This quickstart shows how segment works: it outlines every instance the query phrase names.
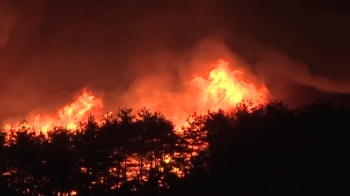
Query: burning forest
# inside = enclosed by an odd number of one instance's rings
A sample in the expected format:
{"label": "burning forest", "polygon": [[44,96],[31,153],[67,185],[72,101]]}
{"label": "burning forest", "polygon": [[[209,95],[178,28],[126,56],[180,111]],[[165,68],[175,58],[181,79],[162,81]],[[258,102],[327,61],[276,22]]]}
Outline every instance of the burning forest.
{"label": "burning forest", "polygon": [[[225,193],[230,190],[234,193],[252,193],[252,191],[266,191],[266,187],[243,189],[244,186],[260,186],[261,181],[256,179],[256,175],[272,175],[262,171],[277,172],[267,183],[275,183],[273,179],[288,175],[303,164],[314,164],[307,161],[306,157],[319,156],[309,151],[313,144],[308,141],[316,136],[311,133],[304,137],[299,137],[305,129],[317,127],[332,132],[335,124],[343,126],[350,126],[342,117],[350,116],[350,110],[328,102],[315,103],[296,109],[291,109],[281,101],[269,101],[270,93],[263,83],[254,83],[245,76],[243,70],[231,70],[228,62],[222,59],[214,63],[213,68],[206,77],[195,75],[187,81],[191,99],[188,103],[170,105],[167,107],[178,107],[187,106],[187,108],[177,108],[175,115],[172,110],[165,110],[164,114],[157,107],[134,110],[126,107],[105,113],[101,113],[104,105],[102,97],[97,97],[85,88],[75,101],[63,107],[55,114],[37,114],[27,120],[21,121],[19,126],[8,124],[3,127],[1,152],[4,157],[1,167],[2,177],[1,186],[12,194],[35,195],[51,195],[150,194],[182,194],[191,192],[205,194]],[[306,183],[304,174],[299,174],[297,181],[290,179],[275,184],[274,191],[282,193],[286,190],[293,190],[292,186]],[[338,127],[336,140],[338,144],[344,144],[346,136]],[[195,112],[183,119],[189,106]],[[289,160],[288,150],[295,153],[292,157],[302,161]],[[326,157],[334,155],[322,155],[319,162],[326,162]],[[225,175],[228,180],[215,181]],[[314,173],[319,171],[319,165],[315,164]],[[334,148],[331,153],[342,153]],[[322,136],[323,139],[329,140],[329,136]],[[268,165],[277,163],[290,165]],[[229,185],[233,180],[237,185]],[[101,118],[92,114],[101,114]],[[267,161],[260,157],[269,157]],[[310,170],[300,169],[305,172]]]}
{"label": "burning forest", "polygon": [[52,196],[164,195],[343,195],[348,193],[348,170],[350,115],[349,25],[350,19],[346,1],[302,1],[287,0],[275,2],[255,1],[223,1],[219,0],[183,1],[93,1],[84,0],[64,1],[35,0],[30,1],[0,0],[0,195]]}
{"label": "burning forest", "polygon": [[[257,84],[245,80],[243,71],[239,70],[230,70],[227,61],[220,59],[215,62],[213,66],[215,68],[211,70],[208,77],[196,76],[188,80],[188,86],[191,90],[189,95],[183,95],[186,97],[190,96],[192,100],[188,100],[188,106],[184,105],[184,108],[192,107],[192,112],[196,112],[200,114],[206,113],[207,110],[232,109],[239,103],[243,101],[247,101],[251,102],[251,107],[255,107],[268,101],[269,92],[263,83]],[[50,130],[56,127],[62,127],[72,131],[76,130],[81,122],[87,120],[88,116],[94,112],[99,112],[103,107],[103,101],[101,97],[96,97],[87,89],[83,89],[82,93],[76,100],[60,109],[56,114],[43,114],[39,113],[26,119],[18,125],[5,124],[4,129],[6,132],[24,128],[34,130],[37,134],[42,133],[46,134]],[[168,117],[176,120],[175,124],[181,128],[185,123],[187,113],[186,109],[179,108],[176,113],[164,114]],[[158,111],[162,108],[153,107],[152,110]],[[105,115],[109,116],[113,114],[112,110]],[[145,108],[149,103],[143,103]],[[101,118],[97,122],[102,123]],[[172,108],[177,106],[168,106]]]}

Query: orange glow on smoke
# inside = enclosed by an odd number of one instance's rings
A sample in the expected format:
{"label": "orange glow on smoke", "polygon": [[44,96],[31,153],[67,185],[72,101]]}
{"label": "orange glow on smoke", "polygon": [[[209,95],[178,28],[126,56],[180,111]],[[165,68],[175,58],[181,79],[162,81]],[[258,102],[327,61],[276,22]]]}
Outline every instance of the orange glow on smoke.
{"label": "orange glow on smoke", "polygon": [[[244,78],[244,73],[240,70],[235,70],[231,71],[228,67],[229,63],[223,60],[219,60],[215,63],[215,67],[209,74],[208,80],[198,75],[188,82],[191,91],[186,91],[187,93],[182,97],[190,97],[190,99],[182,100],[171,100],[173,105],[167,105],[164,109],[164,103],[162,108],[151,108],[149,109],[161,110],[168,117],[172,119],[177,126],[181,126],[185,124],[185,118],[192,112],[205,113],[208,109],[212,110],[223,109],[233,109],[237,104],[243,100],[251,100],[254,106],[265,103],[268,98],[268,89],[263,85],[257,85],[251,82],[247,82],[246,78]],[[37,131],[41,130],[44,134],[56,126],[60,126],[65,127],[70,130],[75,130],[78,126],[80,121],[85,120],[93,108],[100,109],[103,107],[103,102],[101,98],[97,98],[90,92],[84,89],[83,93],[72,103],[67,105],[60,109],[56,115],[37,114],[29,123],[31,124],[23,123],[19,126],[13,126],[7,123],[4,128],[6,130],[24,128],[33,128]],[[104,117],[113,115],[112,111]]]}

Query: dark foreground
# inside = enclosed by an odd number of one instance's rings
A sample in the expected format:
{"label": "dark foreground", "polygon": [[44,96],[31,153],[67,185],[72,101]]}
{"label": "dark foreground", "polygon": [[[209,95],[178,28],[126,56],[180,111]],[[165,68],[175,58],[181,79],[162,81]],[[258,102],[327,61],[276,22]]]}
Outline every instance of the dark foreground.
{"label": "dark foreground", "polygon": [[[234,112],[228,113],[223,111],[209,112],[205,115],[192,115],[191,127],[187,128],[182,135],[175,135],[173,123],[160,114],[142,110],[134,113],[128,109],[120,109],[116,116],[106,118],[102,126],[98,126],[92,116],[87,123],[82,124],[80,132],[72,133],[60,128],[50,132],[48,138],[42,135],[36,136],[29,130],[24,129],[19,131],[1,135],[0,162],[1,177],[0,182],[1,195],[64,195],[96,195],[100,196],[117,195],[345,195],[349,194],[349,177],[348,173],[349,161],[350,109],[327,102],[316,103],[294,110],[289,109],[281,102],[274,101],[249,112],[245,104],[240,104]],[[7,137],[9,143],[4,143]]]}

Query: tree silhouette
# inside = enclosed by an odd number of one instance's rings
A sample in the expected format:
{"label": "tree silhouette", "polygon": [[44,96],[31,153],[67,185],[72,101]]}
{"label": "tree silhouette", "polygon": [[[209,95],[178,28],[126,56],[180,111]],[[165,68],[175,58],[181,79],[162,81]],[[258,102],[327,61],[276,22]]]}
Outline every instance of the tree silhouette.
{"label": "tree silhouette", "polygon": [[0,189],[3,195],[193,195],[322,195],[341,195],[348,192],[348,173],[350,109],[332,102],[316,102],[297,108],[292,109],[279,100],[273,100],[266,104],[253,107],[250,102],[242,102],[231,110],[209,111],[205,114],[194,113],[188,117],[186,126],[181,130],[176,130],[174,124],[162,114],[143,108],[135,112],[129,108],[119,108],[115,114],[106,114],[100,122],[92,115],[76,130],[69,130],[63,127],[57,127],[45,133],[39,132],[22,121],[19,129],[0,133]]}

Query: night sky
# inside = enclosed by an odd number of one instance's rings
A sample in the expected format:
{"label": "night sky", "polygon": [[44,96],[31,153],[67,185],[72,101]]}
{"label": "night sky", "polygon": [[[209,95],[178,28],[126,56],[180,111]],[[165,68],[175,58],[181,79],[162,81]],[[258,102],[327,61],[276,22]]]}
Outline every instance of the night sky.
{"label": "night sky", "polygon": [[[243,60],[245,65],[259,78],[264,81],[273,94],[284,99],[291,104],[299,104],[323,97],[345,100],[349,99],[350,83],[350,1],[332,0],[316,1],[278,0],[233,0],[229,1],[201,0],[190,1],[186,0],[170,1],[151,0],[147,1],[134,0],[120,1],[105,0],[101,1],[89,0],[60,1],[40,0],[0,0],[0,119],[12,116],[25,115],[34,109],[49,110],[69,102],[74,94],[86,86],[104,96],[107,103],[124,96],[120,102],[124,104],[127,95],[138,82],[150,77],[169,78],[174,82],[168,84],[174,92],[181,91],[181,81],[190,78],[194,60],[206,55],[208,61],[221,57],[213,55],[209,57],[204,53],[217,54],[214,49],[223,46]],[[198,46],[206,45],[198,53]]]}

